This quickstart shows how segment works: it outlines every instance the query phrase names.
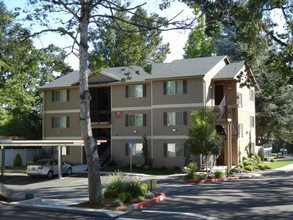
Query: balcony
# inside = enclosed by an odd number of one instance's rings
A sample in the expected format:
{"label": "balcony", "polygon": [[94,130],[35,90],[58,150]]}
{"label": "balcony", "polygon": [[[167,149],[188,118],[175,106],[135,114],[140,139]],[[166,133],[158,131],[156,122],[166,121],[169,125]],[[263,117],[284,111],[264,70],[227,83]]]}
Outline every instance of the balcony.
{"label": "balcony", "polygon": [[91,112],[91,121],[92,123],[103,124],[111,124],[111,112],[109,111],[97,111],[99,112],[94,111],[96,112]]}

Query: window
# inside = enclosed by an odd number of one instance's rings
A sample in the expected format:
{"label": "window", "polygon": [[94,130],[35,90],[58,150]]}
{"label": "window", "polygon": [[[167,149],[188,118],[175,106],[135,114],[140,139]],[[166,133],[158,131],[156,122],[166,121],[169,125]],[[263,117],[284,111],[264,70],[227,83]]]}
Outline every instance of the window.
{"label": "window", "polygon": [[126,88],[125,92],[127,93],[125,95],[128,99],[128,97],[139,98],[146,97],[146,85],[132,85],[124,87]]}
{"label": "window", "polygon": [[165,143],[164,146],[164,157],[183,157],[184,155],[184,151],[185,147],[184,144],[172,143]]}
{"label": "window", "polygon": [[129,143],[126,143],[125,146],[125,156],[129,156],[129,154],[130,150],[131,150],[132,153],[132,156],[139,156],[139,157],[143,156],[143,143],[136,143],[132,144],[131,149],[130,149],[130,148]]}
{"label": "window", "polygon": [[168,126],[183,125],[187,125],[187,112],[165,112],[164,115],[164,125]]}
{"label": "window", "polygon": [[60,116],[56,117],[52,117],[52,128],[69,128],[69,117],[67,116]]}
{"label": "window", "polygon": [[238,124],[238,136],[239,138],[243,138],[243,124]]}
{"label": "window", "polygon": [[69,101],[70,94],[69,96],[69,90],[55,90],[54,92],[53,90],[52,97],[52,101],[55,102],[64,102]]}
{"label": "window", "polygon": [[237,104],[239,108],[242,107],[242,94],[241,93],[237,93]]}
{"label": "window", "polygon": [[146,126],[146,114],[134,114],[128,115],[128,113],[125,117],[125,123],[126,127],[128,126],[137,127],[141,127]]}
{"label": "window", "polygon": [[255,95],[254,90],[250,89],[249,92],[249,99],[250,101],[254,101],[254,99]]}
{"label": "window", "polygon": [[250,127],[254,127],[255,126],[254,123],[255,125],[254,116],[250,116]]}
{"label": "window", "polygon": [[174,81],[168,81],[164,82],[163,87],[163,93],[166,95],[171,95],[182,94],[186,94],[187,92],[187,81],[185,80],[178,80]]}

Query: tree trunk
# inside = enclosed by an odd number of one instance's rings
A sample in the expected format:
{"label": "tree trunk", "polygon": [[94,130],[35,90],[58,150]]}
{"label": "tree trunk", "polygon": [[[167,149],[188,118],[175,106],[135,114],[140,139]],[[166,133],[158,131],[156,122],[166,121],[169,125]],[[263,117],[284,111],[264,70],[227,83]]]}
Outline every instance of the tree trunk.
{"label": "tree trunk", "polygon": [[96,142],[93,137],[92,132],[90,114],[90,97],[88,81],[88,76],[90,71],[87,64],[88,60],[88,32],[89,20],[91,9],[89,0],[82,1],[81,17],[79,29],[80,37],[79,54],[80,70],[79,81],[80,85],[79,89],[80,95],[80,117],[82,138],[84,141],[84,145],[86,154],[88,170],[88,179],[89,201],[91,203],[98,203],[102,199],[102,195],[100,173],[100,169],[98,159],[97,147]]}

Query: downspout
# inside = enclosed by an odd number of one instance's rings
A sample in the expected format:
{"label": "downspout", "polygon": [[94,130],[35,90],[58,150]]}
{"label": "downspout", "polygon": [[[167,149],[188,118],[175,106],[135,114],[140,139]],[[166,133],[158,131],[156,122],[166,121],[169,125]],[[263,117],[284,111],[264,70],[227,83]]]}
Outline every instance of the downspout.
{"label": "downspout", "polygon": [[154,120],[153,117],[153,81],[151,81],[151,93],[150,91],[151,97],[151,159],[153,162],[154,158],[153,148],[154,144],[153,131]]}

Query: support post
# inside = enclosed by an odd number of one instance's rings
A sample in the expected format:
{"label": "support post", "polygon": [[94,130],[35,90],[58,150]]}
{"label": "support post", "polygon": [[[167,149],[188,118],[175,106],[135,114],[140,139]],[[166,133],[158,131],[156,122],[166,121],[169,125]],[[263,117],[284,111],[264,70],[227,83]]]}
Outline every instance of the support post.
{"label": "support post", "polygon": [[62,146],[60,145],[58,145],[58,178],[61,179],[62,177]]}
{"label": "support post", "polygon": [[228,174],[232,167],[232,137],[231,124],[231,120],[232,122],[231,118],[228,118],[227,121],[227,174]]}
{"label": "support post", "polygon": [[5,149],[4,145],[1,145],[1,178],[5,177],[4,176],[5,166]]}

